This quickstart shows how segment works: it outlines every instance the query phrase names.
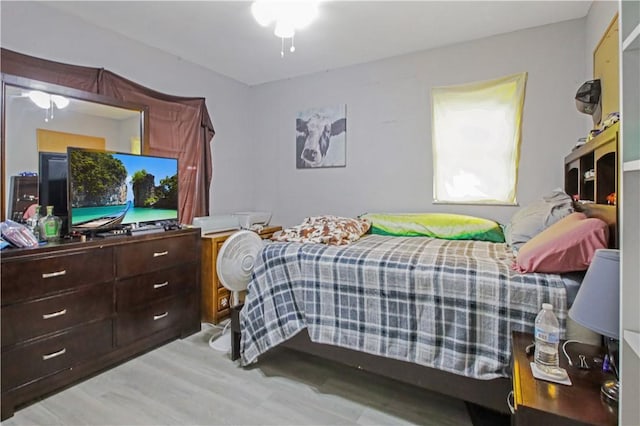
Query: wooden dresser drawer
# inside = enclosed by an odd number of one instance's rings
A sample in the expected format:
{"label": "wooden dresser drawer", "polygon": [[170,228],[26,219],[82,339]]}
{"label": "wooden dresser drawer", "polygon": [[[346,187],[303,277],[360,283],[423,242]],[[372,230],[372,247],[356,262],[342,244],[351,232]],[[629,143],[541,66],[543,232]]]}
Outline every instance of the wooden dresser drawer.
{"label": "wooden dresser drawer", "polygon": [[114,279],[113,256],[113,248],[109,247],[71,252],[67,252],[61,255],[45,257],[30,261],[17,260],[2,262],[2,280],[1,293],[2,305],[22,300],[40,297],[50,294],[88,284],[106,282]]}
{"label": "wooden dresser drawer", "polygon": [[33,342],[2,353],[1,360],[1,376],[2,392],[6,390],[72,367],[86,360],[91,359],[107,352],[112,349],[112,320],[109,319],[101,322],[93,323],[77,328],[65,333],[42,339]]}
{"label": "wooden dresser drawer", "polygon": [[92,320],[96,320],[110,317],[113,313],[113,286],[111,282],[84,287],[80,290],[68,293],[4,307],[0,312],[1,317],[2,347],[15,344],[28,339],[40,336],[77,325]]}
{"label": "wooden dresser drawer", "polygon": [[198,244],[194,244],[194,236],[181,236],[176,237],[160,239],[121,246],[117,248],[116,261],[116,266],[118,277],[127,277],[167,268],[180,264],[199,260]]}
{"label": "wooden dresser drawer", "polygon": [[185,297],[180,296],[172,298],[161,300],[144,308],[132,311],[124,312],[119,312],[116,325],[116,341],[118,346],[121,346],[154,333],[175,327],[180,327],[183,320],[186,301]]}
{"label": "wooden dresser drawer", "polygon": [[195,286],[198,272],[195,265],[188,264],[183,266],[175,267],[170,269],[158,271],[119,281],[116,286],[116,306],[118,311],[129,310],[137,306],[141,306],[150,302],[193,290]]}
{"label": "wooden dresser drawer", "polygon": [[231,296],[230,293],[226,288],[223,288],[218,290],[218,301],[217,308],[219,312],[228,310],[229,308]]}

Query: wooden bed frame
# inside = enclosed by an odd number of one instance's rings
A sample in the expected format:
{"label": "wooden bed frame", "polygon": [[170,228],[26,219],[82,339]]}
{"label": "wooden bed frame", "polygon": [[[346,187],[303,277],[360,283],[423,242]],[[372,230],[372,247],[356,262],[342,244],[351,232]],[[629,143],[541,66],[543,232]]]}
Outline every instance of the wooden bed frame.
{"label": "wooden bed frame", "polygon": [[[317,356],[423,388],[444,394],[486,407],[510,415],[507,399],[509,393],[512,389],[511,379],[501,378],[489,380],[481,380],[467,377],[403,361],[386,358],[336,346],[312,343],[305,329],[292,338],[280,345],[285,347]],[[233,308],[231,313],[232,351],[231,356],[232,360],[237,360],[240,356],[240,330],[239,315],[242,305]]]}

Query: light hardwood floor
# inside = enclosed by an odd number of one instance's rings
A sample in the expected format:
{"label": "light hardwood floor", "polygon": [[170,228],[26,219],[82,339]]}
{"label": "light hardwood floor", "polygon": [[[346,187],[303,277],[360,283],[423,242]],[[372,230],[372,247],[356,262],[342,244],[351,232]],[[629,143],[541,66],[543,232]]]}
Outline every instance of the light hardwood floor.
{"label": "light hardwood floor", "polygon": [[203,324],[203,331],[186,339],[173,342],[20,410],[13,417],[2,422],[2,426],[29,425],[290,425],[334,425],[357,424],[400,425],[407,424],[472,426],[464,402],[283,348],[263,357],[251,368],[241,368],[226,355],[208,347],[209,336],[218,331]]}

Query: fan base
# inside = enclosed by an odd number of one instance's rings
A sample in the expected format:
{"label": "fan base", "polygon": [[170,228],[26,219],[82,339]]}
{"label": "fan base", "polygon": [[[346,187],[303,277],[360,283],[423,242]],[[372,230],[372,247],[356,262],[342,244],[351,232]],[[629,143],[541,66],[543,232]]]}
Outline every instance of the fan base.
{"label": "fan base", "polygon": [[231,351],[231,335],[230,328],[226,328],[226,330],[221,334],[217,336],[212,337],[209,342],[209,346],[216,351],[223,352],[227,353]]}

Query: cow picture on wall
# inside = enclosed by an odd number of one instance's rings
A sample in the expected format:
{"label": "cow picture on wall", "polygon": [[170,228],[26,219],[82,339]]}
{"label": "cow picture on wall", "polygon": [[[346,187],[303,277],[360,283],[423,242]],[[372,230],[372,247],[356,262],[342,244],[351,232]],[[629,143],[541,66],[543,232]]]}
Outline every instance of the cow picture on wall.
{"label": "cow picture on wall", "polygon": [[296,119],[296,164],[298,169],[337,167],[346,167],[346,104],[332,107],[312,108],[299,112]]}

